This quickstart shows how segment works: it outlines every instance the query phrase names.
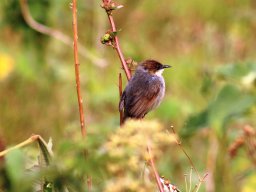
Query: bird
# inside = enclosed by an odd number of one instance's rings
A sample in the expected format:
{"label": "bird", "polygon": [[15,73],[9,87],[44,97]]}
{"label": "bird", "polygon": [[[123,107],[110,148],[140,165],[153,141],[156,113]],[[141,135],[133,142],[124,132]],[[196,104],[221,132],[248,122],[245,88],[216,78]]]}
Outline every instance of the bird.
{"label": "bird", "polygon": [[123,122],[128,118],[135,119],[140,119],[144,118],[147,113],[152,110],[158,107],[163,99],[165,92],[165,82],[162,74],[165,68],[170,68],[170,65],[164,65],[157,61],[149,59],[142,62],[138,65],[134,74],[128,83],[123,92],[120,99],[119,106],[119,111],[124,113]]}

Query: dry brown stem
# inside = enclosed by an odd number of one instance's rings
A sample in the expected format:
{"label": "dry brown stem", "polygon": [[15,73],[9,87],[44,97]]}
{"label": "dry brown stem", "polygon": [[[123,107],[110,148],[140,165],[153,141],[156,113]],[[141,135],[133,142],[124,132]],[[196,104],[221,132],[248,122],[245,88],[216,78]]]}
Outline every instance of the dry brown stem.
{"label": "dry brown stem", "polygon": [[[192,169],[195,171],[199,180],[199,183],[197,184],[192,192],[198,192],[199,189],[201,185],[205,180],[208,175],[209,174],[205,174],[202,178],[198,171],[194,165],[193,161],[192,160],[188,154],[183,147],[180,141],[179,141],[176,133],[173,126],[171,126],[173,133],[176,137],[175,136],[176,142],[176,143],[180,148],[186,156],[192,168],[191,171],[193,170]],[[191,184],[191,175],[192,173],[190,175],[190,186]],[[191,191],[191,188],[188,190]]]}
{"label": "dry brown stem", "polygon": [[[177,137],[176,139],[176,143],[181,149],[186,156],[190,164],[195,171],[199,179],[199,180],[203,180],[202,179],[199,173],[195,167],[193,162],[190,157],[185,150],[181,144],[181,143],[178,139]],[[173,127],[174,126],[171,126],[173,133],[173,134],[177,136],[177,135]]]}
{"label": "dry brown stem", "polygon": [[[13,150],[21,148],[34,142],[39,140],[44,143],[45,146],[47,146],[47,145],[40,135],[33,135],[26,140],[12,147],[0,152],[0,157],[4,156],[11,151],[13,151]],[[51,152],[51,150],[49,150],[49,152],[52,156],[53,154]]]}
{"label": "dry brown stem", "polygon": [[231,145],[229,148],[229,153],[232,158],[234,158],[236,155],[238,150],[244,146],[247,151],[247,153],[249,158],[255,166],[256,164],[256,138],[255,140],[256,133],[255,129],[249,125],[244,125],[243,130],[243,134],[238,137]]}
{"label": "dry brown stem", "polygon": [[73,24],[73,28],[74,52],[74,64],[75,70],[76,84],[77,96],[79,109],[80,123],[82,136],[85,137],[86,135],[86,131],[84,117],[83,106],[83,102],[81,94],[80,77],[79,63],[78,52],[78,39],[77,20],[77,2],[76,0],[72,0],[72,6]]}

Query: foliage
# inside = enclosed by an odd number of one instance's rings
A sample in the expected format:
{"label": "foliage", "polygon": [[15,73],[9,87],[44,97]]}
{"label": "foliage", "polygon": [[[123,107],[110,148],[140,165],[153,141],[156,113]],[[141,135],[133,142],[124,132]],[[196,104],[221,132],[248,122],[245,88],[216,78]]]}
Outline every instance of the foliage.
{"label": "foliage", "polygon": [[[39,134],[46,138],[53,137],[54,155],[51,166],[34,171],[33,175],[27,170],[37,164],[38,151],[31,147],[9,153],[5,158],[5,165],[2,169],[0,186],[10,191],[33,191],[31,183],[36,183],[46,176],[45,191],[62,190],[68,185],[72,191],[86,190],[87,174],[93,177],[93,190],[103,191],[117,186],[136,189],[146,184],[139,181],[142,164],[145,165],[144,145],[138,145],[142,148],[133,148],[133,142],[140,134],[130,135],[133,126],[131,121],[127,129],[116,129],[119,123],[118,110],[118,74],[122,71],[114,52],[100,44],[100,38],[109,28],[106,16],[100,5],[102,1],[86,0],[78,0],[78,28],[79,42],[95,55],[103,57],[108,64],[105,68],[97,66],[87,58],[80,58],[81,79],[88,136],[86,141],[82,141],[79,135],[79,127],[77,103],[74,80],[73,57],[73,50],[53,38],[40,34],[29,28],[22,18],[18,1],[4,0],[0,5],[0,137],[7,146],[14,145],[34,133]],[[164,136],[161,140],[166,141],[163,130],[173,124],[183,138],[183,144],[201,173],[207,170],[212,175],[202,190],[210,191],[209,186],[215,186],[215,191],[239,191],[246,192],[255,190],[255,170],[245,147],[240,149],[235,157],[230,158],[228,149],[242,133],[245,125],[250,125],[254,130],[256,126],[255,90],[256,68],[255,48],[256,43],[255,30],[255,2],[251,0],[239,1],[205,0],[192,0],[188,1],[172,0],[133,1],[119,0],[125,7],[113,13],[119,33],[117,33],[125,56],[139,61],[150,58],[172,65],[171,71],[164,73],[166,84],[166,95],[160,107],[145,118],[150,119],[159,119],[161,126],[155,122],[140,128],[147,137]],[[31,14],[37,21],[71,35],[72,18],[68,0],[61,1],[28,1]],[[163,144],[153,149],[158,170],[184,191],[184,174],[189,168],[188,161],[176,146]],[[123,149],[123,156],[112,156],[121,145]],[[144,129],[152,124],[156,129],[153,133]],[[120,143],[113,144],[116,137]],[[135,169],[128,169],[135,164]],[[147,183],[150,188],[153,183]],[[117,171],[113,172],[113,166]]]}
{"label": "foliage", "polygon": [[[33,191],[36,189],[40,191],[86,191],[87,185],[86,178],[89,174],[93,179],[93,191],[147,191],[156,188],[152,181],[153,176],[147,165],[148,157],[146,149],[150,142],[156,159],[163,157],[170,147],[175,141],[174,136],[166,133],[162,125],[154,121],[128,121],[123,127],[113,134],[102,145],[98,146],[94,143],[90,143],[90,138],[86,143],[80,136],[76,135],[74,140],[70,140],[62,141],[56,149],[53,157],[48,150],[52,150],[42,142],[38,142],[39,148],[42,153],[34,152],[23,150],[15,150],[10,152],[6,157],[6,165],[2,171],[8,173],[1,176],[2,186],[8,185],[8,191]],[[44,163],[37,161],[38,155],[44,159]],[[36,181],[34,185],[31,185],[32,181]],[[51,146],[51,141],[48,145]],[[22,189],[20,186],[22,183]]]}
{"label": "foliage", "polygon": [[[256,72],[256,64],[248,63],[242,66],[238,64],[223,66],[225,67],[220,67],[217,71],[217,78],[224,79],[225,82],[219,85],[220,89],[215,86],[219,91],[213,95],[215,95],[212,100],[206,108],[201,112],[190,117],[181,133],[184,137],[194,133],[196,131],[201,128],[209,127],[214,129],[217,134],[221,136],[226,130],[228,125],[232,120],[236,121],[240,118],[242,118],[246,115],[251,111],[251,113],[256,104],[255,91],[254,89],[256,76],[251,75]],[[237,84],[229,84],[234,81]],[[212,84],[218,84],[216,82]]]}

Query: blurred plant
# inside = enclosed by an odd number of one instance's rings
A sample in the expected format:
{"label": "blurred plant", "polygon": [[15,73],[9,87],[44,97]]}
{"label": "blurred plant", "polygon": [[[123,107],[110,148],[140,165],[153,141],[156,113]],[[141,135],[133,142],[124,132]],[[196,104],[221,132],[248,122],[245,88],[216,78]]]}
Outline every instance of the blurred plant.
{"label": "blurred plant", "polygon": [[103,3],[102,3],[101,7],[105,9],[108,16],[109,21],[112,29],[106,32],[101,39],[101,41],[103,44],[110,45],[114,48],[115,48],[117,52],[121,62],[121,64],[125,72],[127,78],[129,81],[131,77],[131,73],[128,67],[123,54],[120,47],[119,42],[119,40],[117,36],[117,31],[115,23],[113,18],[112,13],[115,10],[117,10],[123,7],[123,5],[118,4],[114,2],[111,0],[102,0]]}
{"label": "blurred plant", "polygon": [[[3,12],[3,26],[6,26],[13,30],[22,35],[22,46],[27,49],[31,47],[33,47],[29,50],[39,58],[39,60],[44,61],[45,58],[44,55],[46,52],[46,45],[48,44],[48,40],[49,40],[47,37],[28,27],[25,21],[22,16],[22,12],[18,3],[14,0],[9,0],[11,1],[5,1],[2,8],[1,12]],[[34,12],[35,18],[41,22],[42,23],[47,23],[48,15],[46,10],[50,9],[51,3],[51,2],[47,0],[42,0],[44,1],[38,2],[32,1],[30,2]],[[39,48],[41,49],[34,48],[37,46],[41,47]],[[37,14],[40,13],[43,12],[46,14]],[[41,67],[40,65],[36,67]],[[5,11],[5,10],[9,10],[10,11]]]}
{"label": "blurred plant", "polygon": [[[28,25],[29,26],[36,31],[46,35],[48,35],[62,42],[68,46],[71,47],[73,47],[73,42],[71,38],[60,31],[56,29],[51,28],[40,23],[39,23],[35,20],[33,18],[30,13],[27,0],[19,0],[19,1],[21,8],[21,13],[24,19],[24,20]],[[103,59],[98,57],[93,53],[86,47],[80,43],[78,43],[79,48],[78,52],[84,57],[91,61],[94,64],[100,67],[105,67],[106,65],[106,61]]]}
{"label": "blurred plant", "polygon": [[248,157],[251,161],[254,167],[256,166],[256,130],[252,127],[248,125],[245,125],[243,128],[243,134],[236,139],[230,146],[229,149],[229,153],[231,157],[231,158],[235,158],[237,155],[238,150],[241,148],[245,148],[247,151],[247,155]]}
{"label": "blurred plant", "polygon": [[[123,7],[123,5],[118,4],[114,2],[111,0],[103,0],[103,2],[101,6],[105,9],[108,16],[109,21],[112,28],[113,29],[108,31],[102,36],[101,41],[101,43],[106,45],[111,46],[116,50],[120,59],[121,63],[126,75],[127,79],[130,80],[131,76],[131,72],[132,66],[134,66],[133,60],[129,59],[125,60],[119,44],[119,41],[117,36],[117,32],[114,20],[112,16],[112,12]],[[170,187],[168,182],[164,184],[162,179],[161,181],[155,167],[153,158],[151,154],[151,148],[147,140],[147,149],[149,157],[149,161],[154,174],[158,187],[159,191],[162,192],[167,190],[176,191],[176,188]],[[183,149],[184,154],[185,153],[194,169],[195,169],[198,175],[199,179],[199,185],[194,189],[197,191],[199,190],[200,186],[204,179],[201,179],[200,175],[199,174],[195,168],[190,158]],[[120,73],[119,75],[119,94],[121,97],[122,93],[122,78]],[[121,124],[122,126],[123,122],[122,116],[123,117],[122,111],[120,111],[120,126]],[[143,188],[139,190],[145,189],[145,187],[141,187]],[[129,67],[126,65],[130,64]],[[148,128],[147,126],[144,127]],[[180,142],[179,145],[181,146]],[[143,128],[138,128],[141,129]],[[176,142],[177,144],[177,139]],[[124,183],[126,182],[121,182]]]}
{"label": "blurred plant", "polygon": [[14,62],[12,57],[10,55],[6,54],[0,52],[0,81],[4,80],[13,70],[14,66]]}
{"label": "blurred plant", "polygon": [[[36,191],[84,191],[87,187],[86,177],[88,174],[92,176],[94,183],[91,191],[155,191],[156,187],[153,181],[154,176],[154,171],[150,165],[151,158],[159,159],[163,157],[168,149],[176,142],[174,134],[166,134],[163,126],[155,121],[127,121],[122,128],[113,133],[102,146],[92,142],[96,139],[88,137],[85,142],[78,134],[73,135],[72,140],[63,140],[55,149],[55,155],[52,154],[52,142],[47,143],[38,135],[33,136],[20,144],[1,153],[0,155],[6,155],[5,165],[2,170],[0,181],[2,188],[17,192],[17,188],[21,192],[38,190]],[[39,143],[40,155],[29,147],[26,150],[21,150],[21,148],[36,141]],[[149,142],[155,157],[150,156],[153,154],[147,152]],[[86,148],[86,157],[83,153]],[[166,180],[163,186],[167,184]],[[19,187],[22,183],[23,187]],[[168,186],[172,186],[169,182]],[[173,185],[172,189],[175,189]]]}
{"label": "blurred plant", "polygon": [[[161,177],[160,180],[160,181],[162,184],[164,188],[164,192],[180,192],[179,188],[178,190],[177,187],[171,184],[169,180],[164,178],[165,177]],[[187,190],[185,191],[187,192]]]}
{"label": "blurred plant", "polygon": [[83,103],[83,99],[81,93],[80,74],[80,66],[78,54],[78,35],[77,16],[77,2],[78,1],[74,0],[72,2],[72,15],[73,21],[72,19],[73,26],[73,41],[74,59],[75,77],[77,96],[77,97],[79,112],[80,123],[81,131],[82,136],[85,137],[87,133],[87,129],[86,129],[84,116]]}
{"label": "blurred plant", "polygon": [[[209,135],[210,149],[218,150],[214,152],[210,150],[208,158],[209,165],[215,165],[209,167],[210,172],[215,174],[215,181],[211,181],[216,188],[215,190],[229,191],[235,188],[230,170],[230,166],[228,162],[228,136],[229,126],[243,119],[250,114],[254,113],[254,108],[256,103],[255,90],[255,83],[256,77],[253,75],[256,71],[256,65],[253,63],[247,63],[243,65],[239,64],[227,65],[219,68],[216,72],[216,78],[210,80],[214,82],[208,85],[210,86],[214,85],[214,89],[218,91],[215,93],[212,89],[208,94],[210,93],[212,98],[207,107],[200,112],[189,117],[180,133],[184,137],[188,137],[204,128],[211,128],[211,132],[209,129]],[[225,186],[220,188],[220,183]],[[209,81],[209,77],[205,80]],[[224,176],[225,180],[221,180]]]}
{"label": "blurred plant", "polygon": [[[31,137],[21,143],[10,148],[0,152],[0,158],[3,158],[3,162],[0,162],[0,172],[2,173],[0,177],[0,189],[11,191],[31,191],[34,185],[32,185],[33,181],[35,178],[39,179],[38,171],[43,169],[45,167],[49,167],[50,163],[53,156],[52,148],[52,144],[51,140],[47,144],[40,135],[32,135]],[[26,159],[25,155],[20,149],[25,146],[26,146],[35,142],[37,142],[38,146],[40,150],[40,154],[37,160],[38,160],[36,164],[28,164],[28,159]],[[43,191],[48,185],[49,187],[48,182],[46,178],[44,178],[39,185],[35,185],[36,189],[41,186]],[[24,165],[31,167],[26,169]],[[24,177],[25,174],[28,177]]]}
{"label": "blurred plant", "polygon": [[[152,178],[155,171],[148,172],[149,170],[145,170],[145,165],[151,164],[149,168],[153,169],[151,161],[153,157],[151,155],[151,148],[154,154],[154,158],[158,159],[165,154],[165,150],[167,150],[170,146],[170,144],[175,144],[175,139],[173,134],[169,135],[164,132],[164,128],[158,122],[154,121],[136,121],[132,120],[126,122],[121,129],[117,130],[110,138],[109,142],[107,142],[105,146],[107,151],[109,155],[114,161],[109,163],[107,167],[113,176],[108,183],[110,184],[106,186],[106,191],[148,191],[148,190],[152,191],[153,184],[150,182],[150,178]],[[141,172],[141,179],[138,179],[139,176],[138,173]],[[121,185],[113,188],[113,185]],[[128,181],[133,181],[132,183],[126,182]],[[150,144],[150,149],[146,150],[149,148],[149,142]]]}
{"label": "blurred plant", "polygon": [[[251,1],[246,2],[210,1],[212,6],[196,0],[187,2],[179,1],[173,1],[172,6],[166,7],[167,0],[156,4],[147,0],[141,3],[129,2],[133,7],[125,10],[126,21],[122,20],[122,14],[118,15],[119,22],[132,22],[133,26],[128,29],[126,34],[130,42],[124,42],[125,51],[136,58],[158,53],[160,58],[170,54],[169,60],[176,64],[176,79],[167,83],[167,88],[172,87],[178,99],[171,100],[169,106],[165,105],[161,117],[165,115],[166,125],[172,117],[175,123],[182,123],[185,115],[191,113],[180,133],[184,137],[194,136],[195,145],[190,145],[191,154],[199,155],[197,165],[204,166],[201,160],[201,151],[207,150],[207,167],[212,176],[207,180],[206,191],[240,191],[241,182],[237,182],[237,167],[241,167],[241,163],[233,162],[241,159],[241,156],[253,162],[255,149],[253,143],[255,135],[253,129],[234,140],[237,134],[242,134],[234,128],[250,124],[255,128],[255,97],[256,67],[255,63],[244,62],[216,67],[215,64],[228,60],[254,58],[255,40],[253,33],[255,6]],[[112,104],[106,107],[113,113],[107,113],[103,110],[98,111],[98,105],[94,105],[95,114],[91,117],[95,123],[86,142],[81,140],[79,136],[73,137],[74,132],[67,135],[67,139],[63,139],[59,131],[71,124],[65,125],[70,119],[66,115],[61,118],[59,107],[69,102],[65,96],[61,101],[55,94],[52,103],[42,102],[52,100],[48,95],[54,91],[63,91],[61,86],[51,83],[47,84],[48,90],[37,100],[31,101],[31,95],[36,92],[32,88],[37,83],[47,79],[44,72],[42,77],[37,74],[44,70],[34,70],[33,74],[38,78],[38,82],[32,82],[32,86],[26,82],[21,84],[21,79],[19,75],[1,92],[3,103],[5,117],[0,116],[7,122],[1,124],[10,130],[18,124],[20,130],[29,123],[35,132],[35,127],[42,127],[47,134],[52,134],[47,127],[61,128],[57,131],[61,140],[56,149],[50,166],[44,167],[37,171],[34,169],[27,174],[26,163],[32,165],[27,159],[26,151],[35,151],[30,148],[17,152],[12,150],[5,158],[5,162],[0,182],[4,189],[9,189],[13,191],[36,191],[30,186],[36,180],[45,181],[40,183],[46,191],[58,190],[83,191],[87,189],[86,179],[88,174],[93,177],[93,183],[92,190],[101,191],[110,186],[109,191],[115,189],[118,185],[120,190],[127,189],[136,189],[145,184],[149,180],[150,191],[157,188],[152,182],[153,178],[152,170],[147,157],[145,173],[145,183],[141,183],[136,176],[136,171],[127,165],[125,170],[118,166],[128,163],[131,157],[118,158],[108,155],[105,141],[107,131],[114,131],[112,125],[117,123],[115,117],[109,118],[115,112],[114,89],[102,89],[105,85],[100,86],[99,81],[91,83],[98,92],[94,93],[89,91],[92,96],[91,103],[97,101],[101,108],[107,102],[99,102],[95,97],[103,97],[110,92]],[[0,26],[8,24],[19,30],[25,29],[26,39],[38,46],[37,42],[43,40],[40,35],[30,33],[22,19],[19,6],[15,1],[5,1],[2,6],[4,10],[0,14],[4,19]],[[168,161],[169,155],[165,156],[161,153],[167,153],[167,148],[164,144],[159,150],[153,146],[152,151],[159,168],[164,167],[160,163],[163,159]],[[39,22],[44,24],[51,20],[46,20],[47,14],[41,14],[43,9],[33,6],[39,2],[31,2],[30,6],[32,13]],[[107,71],[92,70],[86,66],[86,73],[95,74],[104,74],[104,79],[109,80],[113,85],[113,72],[116,68]],[[133,155],[141,159],[139,165],[143,166],[143,156],[147,155],[146,148],[139,150],[135,147],[121,145],[124,151],[131,150],[143,153]],[[170,172],[175,175],[179,169],[176,165],[181,162],[177,154],[171,161]],[[111,24],[113,11],[122,7],[116,4],[106,4],[106,9]],[[111,40],[114,48],[118,51],[114,41],[118,34],[113,30],[108,30],[113,36],[103,36],[104,44]],[[248,147],[248,154],[235,155],[233,159],[229,159],[228,152],[236,152],[244,147]],[[201,97],[190,90],[190,88],[202,81]],[[210,68],[203,72],[203,76],[197,74],[197,70],[201,70],[202,61],[209,63]],[[178,114],[175,119],[170,113],[174,106],[178,106],[183,112]],[[24,60],[24,65],[31,71],[31,63],[41,67],[41,63],[28,60]],[[39,125],[41,113],[36,113],[36,109],[27,105],[37,106],[39,102],[44,124]],[[109,164],[117,166],[121,171],[120,176],[109,169]],[[57,113],[56,123],[63,122],[58,124],[45,124],[45,122],[55,122],[47,117]],[[17,32],[12,30],[7,41],[12,42]],[[30,52],[26,49],[25,51],[17,50],[24,58],[32,56],[23,53]],[[24,123],[20,121],[14,121],[18,117],[29,119]],[[11,50],[12,59],[16,57],[15,50]],[[50,106],[48,111],[41,110],[45,105]],[[104,122],[101,124],[95,121],[95,116]],[[36,46],[30,50],[44,51]],[[92,10],[91,4],[88,3],[91,14],[96,15]],[[49,8],[49,2],[44,1],[45,8]],[[27,108],[30,108],[31,114],[26,116]],[[4,64],[5,74],[10,73]],[[72,112],[68,103],[65,109]],[[159,17],[154,16],[159,13],[160,7],[162,12]],[[201,108],[201,112],[197,113],[193,110]],[[167,179],[163,183],[171,187]],[[21,86],[23,91],[16,92],[12,90],[19,90]],[[14,141],[16,137],[12,132],[11,136]],[[17,96],[12,101],[9,96]],[[110,123],[105,122],[103,117],[107,118]],[[249,177],[247,173],[243,173],[243,177]],[[254,167],[249,172],[255,173]],[[87,30],[83,33],[89,37]],[[205,135],[209,141],[204,142]],[[112,174],[116,174],[117,176],[112,179]],[[122,90],[122,82],[118,85]],[[94,22],[94,26],[92,32],[96,31]],[[130,70],[129,63],[125,62]],[[58,110],[52,109],[54,105]],[[106,0],[105,4],[112,1]],[[133,40],[137,45],[132,45]],[[10,121],[14,126],[9,126]],[[165,169],[166,174],[170,169]],[[149,41],[140,37],[146,37]],[[146,46],[148,52],[144,52]],[[13,107],[13,111],[7,110]],[[21,131],[19,135],[25,135]],[[35,167],[37,169],[37,157]],[[167,42],[170,38],[172,43]],[[84,154],[86,148],[86,159]],[[28,133],[32,129],[27,129]],[[117,133],[113,133],[112,138]],[[210,189],[212,183],[214,187]]]}
{"label": "blurred plant", "polygon": [[[192,183],[192,171],[194,170],[196,173],[197,177],[199,181],[198,180],[198,184],[196,184],[192,192],[196,192],[199,191],[200,188],[202,183],[203,183],[208,175],[208,173],[206,173],[202,178],[199,172],[196,168],[191,158],[185,150],[182,145],[181,141],[178,140],[178,138],[175,139],[177,145],[178,145],[187,158],[191,166],[191,170],[189,176],[189,190],[188,188],[187,177],[186,177],[187,175],[185,174],[185,180],[186,192],[191,191]],[[173,126],[171,126],[172,130],[174,135],[176,135],[176,133]]]}
{"label": "blurred plant", "polygon": [[[227,126],[233,121],[244,116],[253,109],[256,103],[255,92],[255,88],[256,76],[252,74],[256,73],[256,65],[253,63],[247,63],[243,65],[239,64],[228,65],[218,68],[215,79],[212,78],[210,81],[215,81],[215,87],[213,87],[216,91],[211,90],[212,100],[208,106],[201,112],[193,115],[189,117],[184,126],[184,129],[181,130],[181,135],[184,137],[189,136],[199,130],[203,128],[209,127],[213,128],[217,135],[221,137],[225,134],[227,130]],[[210,77],[205,80],[208,82]],[[218,82],[221,78],[222,82]]]}

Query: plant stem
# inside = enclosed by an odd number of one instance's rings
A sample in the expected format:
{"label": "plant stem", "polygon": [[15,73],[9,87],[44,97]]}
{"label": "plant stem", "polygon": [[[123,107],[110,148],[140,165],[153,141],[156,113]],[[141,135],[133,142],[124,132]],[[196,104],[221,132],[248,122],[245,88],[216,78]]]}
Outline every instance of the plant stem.
{"label": "plant stem", "polygon": [[[119,94],[120,100],[121,102],[122,92],[122,76],[120,72],[119,75]],[[120,127],[122,125],[124,121],[123,122],[124,115],[123,110],[119,110],[120,116]]]}
{"label": "plant stem", "polygon": [[15,146],[5,150],[1,152],[0,153],[0,157],[4,156],[5,155],[9,152],[15,149],[17,149],[27,145],[34,142],[34,141],[38,140],[39,136],[40,135],[32,135],[31,137],[17,145],[15,145]]}
{"label": "plant stem", "polygon": [[153,170],[155,176],[156,182],[157,180],[157,185],[160,192],[164,192],[162,184],[160,180],[159,174],[158,173],[155,167],[154,161],[152,156],[151,149],[148,143],[147,148],[147,149],[149,156],[150,164]]}
{"label": "plant stem", "polygon": [[[183,147],[181,143],[178,139],[178,138],[175,137],[176,143],[180,148],[183,152],[187,158],[190,164],[195,171],[197,175],[199,180],[201,181],[202,179],[198,171],[194,165],[194,164],[190,157],[187,153]],[[175,136],[177,135],[173,127],[174,126],[171,126],[173,133]],[[170,134],[169,131],[168,133]]]}
{"label": "plant stem", "polygon": [[[129,81],[131,77],[131,73],[127,65],[123,54],[120,47],[119,40],[117,36],[117,35],[114,36],[115,48],[117,52],[123,68],[125,72],[127,78]],[[109,12],[106,10],[108,17],[112,30],[112,32],[116,32],[117,31],[114,20],[112,14],[112,12]],[[111,0],[103,0],[103,4],[105,4],[106,5],[111,3]]]}
{"label": "plant stem", "polygon": [[82,136],[85,137],[86,135],[86,130],[84,121],[83,102],[81,94],[80,77],[79,65],[78,50],[78,39],[77,20],[77,2],[76,0],[72,0],[72,6],[73,24],[73,31],[74,49],[74,64],[75,70],[76,84],[77,96],[79,108],[80,123]]}
{"label": "plant stem", "polygon": [[[12,147],[0,152],[0,157],[4,156],[11,151],[17,149],[21,148],[32,143],[36,141],[40,142],[47,148],[48,148],[47,145],[47,144],[40,135],[33,135],[26,140]],[[49,154],[52,156],[53,154],[51,150],[52,149],[47,149]]]}

